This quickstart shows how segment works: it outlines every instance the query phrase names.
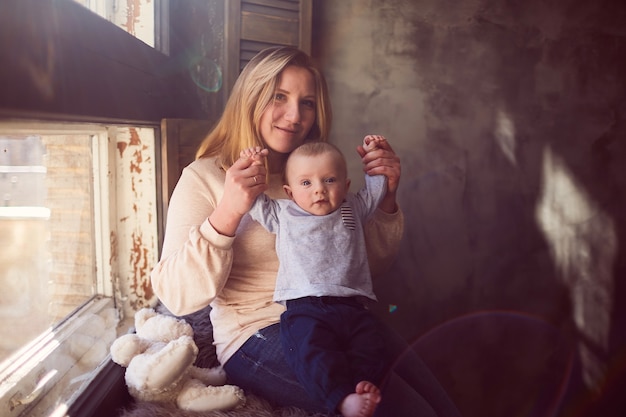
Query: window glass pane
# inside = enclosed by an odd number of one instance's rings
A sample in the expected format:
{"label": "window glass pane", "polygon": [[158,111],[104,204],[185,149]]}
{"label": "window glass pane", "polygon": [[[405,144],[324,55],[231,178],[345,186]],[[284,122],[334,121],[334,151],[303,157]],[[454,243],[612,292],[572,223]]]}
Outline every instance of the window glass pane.
{"label": "window glass pane", "polygon": [[106,362],[110,345],[118,335],[128,330],[135,310],[157,302],[150,286],[149,273],[157,258],[156,129],[149,127],[0,122],[0,289],[0,373],[0,402],[9,406],[1,416],[11,417],[60,415],[76,399]]}
{"label": "window glass pane", "polygon": [[50,327],[95,295],[94,230],[91,135],[48,135],[0,136],[0,194],[2,198],[0,209],[0,286],[4,289],[0,294],[0,361]]}

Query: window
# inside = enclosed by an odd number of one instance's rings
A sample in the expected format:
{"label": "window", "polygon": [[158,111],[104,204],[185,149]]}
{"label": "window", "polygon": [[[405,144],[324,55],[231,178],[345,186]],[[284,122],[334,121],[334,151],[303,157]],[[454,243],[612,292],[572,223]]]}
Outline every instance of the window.
{"label": "window", "polygon": [[77,2],[141,40],[150,46],[155,47],[155,0],[74,0]]}
{"label": "window", "polygon": [[0,122],[0,286],[4,289],[0,296],[0,398],[8,407],[7,416],[32,415],[48,415],[50,411],[68,406],[82,391],[107,358],[111,342],[132,324],[132,311],[155,301],[149,283],[149,271],[157,258],[157,189],[155,168],[156,128],[146,127]]}

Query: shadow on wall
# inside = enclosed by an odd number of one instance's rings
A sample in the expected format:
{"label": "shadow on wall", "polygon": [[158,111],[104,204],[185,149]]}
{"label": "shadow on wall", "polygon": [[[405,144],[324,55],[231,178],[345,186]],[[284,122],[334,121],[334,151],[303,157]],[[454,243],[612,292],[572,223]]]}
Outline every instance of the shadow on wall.
{"label": "shadow on wall", "polygon": [[414,347],[435,372],[453,398],[464,417],[472,416],[541,417],[555,416],[566,395],[568,383],[574,370],[575,352],[568,340],[557,327],[539,317],[519,312],[501,311],[482,311],[455,318],[438,326],[417,339]]}
{"label": "shadow on wall", "polygon": [[[386,134],[403,161],[403,175],[399,199],[406,216],[406,234],[400,256],[391,273],[376,289],[381,303],[379,314],[412,341],[451,394],[465,417],[507,416],[612,417],[626,409],[622,392],[626,386],[626,200],[626,76],[626,33],[622,23],[626,15],[626,3],[607,0],[594,3],[565,0],[513,2],[467,1],[452,9],[447,2],[423,1],[413,5],[397,0],[385,0],[365,12],[354,1],[333,6],[325,2],[323,14],[341,25],[323,28],[323,42],[351,46],[342,50],[320,50],[322,60],[342,69],[329,71],[338,78],[358,74],[359,86],[345,79],[330,79],[338,125],[353,126]],[[351,38],[346,28],[371,28],[371,38]],[[376,91],[367,95],[367,75]],[[419,104],[405,97],[424,98]]]}

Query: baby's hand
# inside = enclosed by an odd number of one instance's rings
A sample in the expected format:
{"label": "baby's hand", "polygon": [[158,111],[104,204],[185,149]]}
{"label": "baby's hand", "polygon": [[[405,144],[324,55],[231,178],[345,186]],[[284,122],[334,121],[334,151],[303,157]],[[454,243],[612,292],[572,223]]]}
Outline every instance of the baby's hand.
{"label": "baby's hand", "polygon": [[386,139],[385,137],[380,135],[366,135],[363,141],[363,149],[364,149],[366,153],[368,153],[379,148],[379,144],[387,140]]}
{"label": "baby's hand", "polygon": [[252,161],[252,165],[259,165],[263,163],[263,159],[268,155],[268,150],[264,149],[259,146],[243,149],[240,153],[240,159],[247,159]]}

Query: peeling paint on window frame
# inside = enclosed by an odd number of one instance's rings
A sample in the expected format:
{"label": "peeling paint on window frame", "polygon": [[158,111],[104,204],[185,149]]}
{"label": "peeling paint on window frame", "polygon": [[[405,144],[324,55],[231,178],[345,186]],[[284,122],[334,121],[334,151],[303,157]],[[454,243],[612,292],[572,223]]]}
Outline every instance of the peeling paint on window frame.
{"label": "peeling paint on window frame", "polygon": [[156,42],[155,19],[158,6],[156,3],[164,0],[73,0],[139,39],[151,47],[155,47]]}
{"label": "peeling paint on window frame", "polygon": [[[50,408],[59,406],[60,396],[73,391],[71,396],[63,399],[61,406],[66,407],[83,389],[73,385],[68,392],[62,380],[82,381],[81,387],[85,386],[108,360],[108,347],[113,340],[131,327],[134,311],[144,306],[154,305],[157,299],[151,288],[149,274],[158,257],[157,180],[156,154],[158,133],[158,126],[107,126],[99,124],[56,123],[21,120],[0,122],[3,131],[18,134],[73,135],[80,134],[90,135],[92,142],[94,225],[97,276],[96,295],[66,318],[17,352],[0,365],[0,399],[13,405],[10,413],[11,417],[27,412],[31,415],[48,415]],[[66,367],[66,358],[75,337],[85,338],[81,333],[93,331],[95,323],[91,318],[106,317],[109,323],[114,308],[117,319],[96,344],[106,344],[105,349],[98,349],[101,355],[99,365],[91,353],[90,362],[96,367],[85,370],[79,377],[69,374],[76,366]],[[29,393],[36,391],[38,397],[31,403]],[[39,389],[48,376],[50,380]]]}

